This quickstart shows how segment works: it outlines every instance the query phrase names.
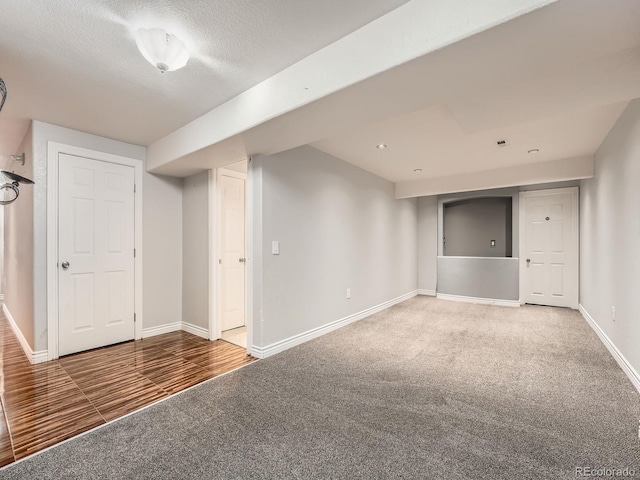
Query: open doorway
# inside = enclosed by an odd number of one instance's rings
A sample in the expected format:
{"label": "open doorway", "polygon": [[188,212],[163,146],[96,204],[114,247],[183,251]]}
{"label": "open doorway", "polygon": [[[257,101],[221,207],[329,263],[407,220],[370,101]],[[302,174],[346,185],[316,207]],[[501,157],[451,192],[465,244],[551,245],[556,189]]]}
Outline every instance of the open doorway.
{"label": "open doorway", "polygon": [[217,250],[216,261],[217,265],[216,310],[217,328],[219,332],[219,338],[247,349],[246,294],[246,241],[247,237],[246,226],[246,184],[248,161],[243,161],[217,169],[216,176],[217,205],[215,209],[217,213]]}

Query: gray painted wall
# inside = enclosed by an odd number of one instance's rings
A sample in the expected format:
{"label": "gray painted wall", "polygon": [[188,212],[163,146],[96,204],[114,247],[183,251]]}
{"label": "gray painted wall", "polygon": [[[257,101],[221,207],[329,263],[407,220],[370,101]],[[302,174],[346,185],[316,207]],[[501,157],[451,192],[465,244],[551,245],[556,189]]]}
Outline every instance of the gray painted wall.
{"label": "gray painted wall", "polygon": [[182,179],[148,174],[143,174],[143,287],[144,291],[143,302],[144,315],[143,328],[149,328],[179,322],[182,318]]}
{"label": "gray painted wall", "polygon": [[[445,256],[503,257],[512,256],[511,207],[511,197],[488,197],[463,200],[444,204],[443,233],[445,240],[443,251]],[[491,247],[491,241],[495,241],[495,245]]]}
{"label": "gray painted wall", "polygon": [[208,179],[209,172],[205,171],[184,179],[183,186],[183,220],[182,224],[183,246],[183,257],[182,320],[187,323],[208,329],[209,323],[209,295],[210,291],[209,280],[209,188]]}
{"label": "gray painted wall", "polygon": [[463,257],[438,257],[438,293],[480,298],[517,301],[519,299],[518,264],[518,258],[485,258]]}
{"label": "gray painted wall", "polygon": [[[5,219],[4,241],[5,245],[4,253],[5,257],[4,275],[5,279],[5,304],[32,349],[34,348],[34,275],[33,252],[34,247],[33,224],[33,207],[34,195],[32,186],[21,186],[19,199],[12,204],[1,207],[4,211]],[[25,153],[25,166],[15,162],[12,165],[9,159],[2,168],[9,168],[28,178],[33,178],[33,149],[32,126],[30,126],[21,144],[16,153]]]}
{"label": "gray painted wall", "polygon": [[[634,100],[628,106],[610,132],[595,156],[595,178],[582,181],[580,194],[580,303],[636,370],[640,372],[640,349],[637,344],[640,337],[640,306],[636,300],[640,287],[640,256],[637,251],[640,244],[640,187],[640,100]],[[611,306],[616,306],[616,320],[612,321]]]}
{"label": "gray painted wall", "polygon": [[437,223],[438,207],[438,200],[437,196],[430,196],[418,198],[418,289],[432,292],[436,292],[437,282],[437,259],[438,237]]}
{"label": "gray painted wall", "polygon": [[[417,290],[417,199],[395,200],[393,184],[310,147],[301,147],[272,156],[258,156],[251,161],[250,180],[255,190],[250,200],[254,210],[250,219],[254,233],[262,227],[262,236],[255,239],[251,269],[254,288],[254,345],[263,347],[322,326]],[[280,255],[271,255],[272,241],[280,241]],[[346,288],[351,288],[352,298],[346,299]]]}

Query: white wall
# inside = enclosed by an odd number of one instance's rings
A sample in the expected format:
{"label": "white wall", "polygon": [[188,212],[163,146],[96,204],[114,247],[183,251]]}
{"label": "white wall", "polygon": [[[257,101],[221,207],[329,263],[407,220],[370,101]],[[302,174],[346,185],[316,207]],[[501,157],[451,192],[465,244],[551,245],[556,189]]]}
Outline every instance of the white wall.
{"label": "white wall", "polygon": [[[5,261],[4,272],[5,286],[4,284],[5,304],[30,346],[34,348],[34,249],[34,191],[33,186],[25,185],[20,187],[20,195],[16,202],[2,207],[5,217],[4,241],[5,245],[4,256]],[[3,168],[8,168],[28,178],[33,178],[33,136],[31,125],[16,153],[25,153],[25,165],[15,162],[7,161]]]}
{"label": "white wall", "polygon": [[437,260],[438,238],[438,196],[429,196],[418,198],[418,288],[424,293],[428,292],[435,295],[437,284]]}
{"label": "white wall", "polygon": [[[317,328],[417,290],[417,199],[394,200],[394,184],[310,147],[300,147],[277,155],[255,157],[250,164],[250,181],[254,189],[252,229],[263,233],[256,238],[251,260],[255,300],[253,345],[267,347],[285,339]],[[272,241],[280,241],[280,255],[271,255]],[[352,299],[346,299],[346,288],[351,288]]]}
{"label": "white wall", "polygon": [[[640,99],[630,103],[600,147],[596,155],[594,178],[581,182],[580,217],[580,303],[636,370],[640,373],[640,349],[638,343],[640,336],[640,305],[636,300],[640,287],[640,160]],[[611,306],[616,306],[616,320],[612,321]]]}
{"label": "white wall", "polygon": [[182,179],[148,174],[143,174],[143,290],[144,329],[180,322],[182,317]]}
{"label": "white wall", "polygon": [[209,296],[210,292],[209,277],[209,197],[208,170],[184,179],[183,184],[183,220],[182,224],[183,246],[183,257],[182,320],[186,323],[208,329],[209,325]]}

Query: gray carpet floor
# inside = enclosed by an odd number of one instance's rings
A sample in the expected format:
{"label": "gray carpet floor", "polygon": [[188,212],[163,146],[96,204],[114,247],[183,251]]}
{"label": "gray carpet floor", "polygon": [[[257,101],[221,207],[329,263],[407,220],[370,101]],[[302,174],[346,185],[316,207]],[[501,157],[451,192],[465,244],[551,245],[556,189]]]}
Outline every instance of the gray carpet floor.
{"label": "gray carpet floor", "polygon": [[474,305],[417,297],[342,329],[204,384],[0,471],[0,479],[135,479],[362,478],[534,479],[575,478],[575,468],[632,468],[640,478],[638,428],[640,396],[582,317],[575,311],[545,307],[510,308]]}

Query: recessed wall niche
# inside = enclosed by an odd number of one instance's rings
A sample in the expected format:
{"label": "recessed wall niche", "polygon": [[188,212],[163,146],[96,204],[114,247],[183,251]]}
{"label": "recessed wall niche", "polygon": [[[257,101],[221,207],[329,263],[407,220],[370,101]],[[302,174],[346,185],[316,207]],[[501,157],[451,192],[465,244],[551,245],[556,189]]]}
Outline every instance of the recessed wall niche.
{"label": "recessed wall niche", "polygon": [[512,196],[506,197],[490,197],[472,198],[443,203],[443,256],[498,257],[512,257]]}

